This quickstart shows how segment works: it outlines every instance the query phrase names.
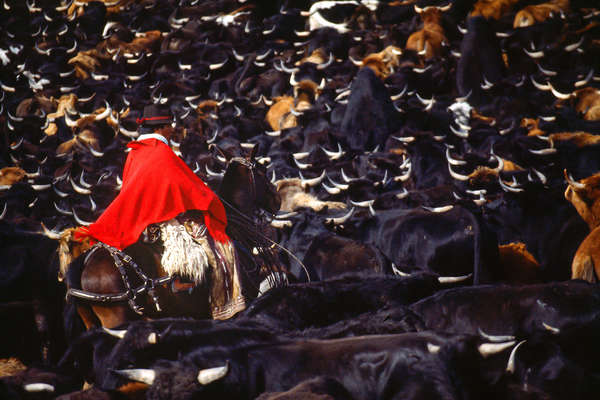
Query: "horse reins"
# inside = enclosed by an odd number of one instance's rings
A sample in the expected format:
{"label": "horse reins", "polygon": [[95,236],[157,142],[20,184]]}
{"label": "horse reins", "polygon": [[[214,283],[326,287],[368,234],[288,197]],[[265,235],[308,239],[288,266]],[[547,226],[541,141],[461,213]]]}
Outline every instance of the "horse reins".
{"label": "horse reins", "polygon": [[[263,239],[271,243],[271,247],[277,247],[285,252],[295,260],[302,267],[306,274],[308,282],[311,282],[310,276],[306,267],[291,251],[283,246],[264,235],[260,232],[256,231],[256,233]],[[235,157],[230,160],[230,162],[234,160],[245,166],[249,169],[251,174],[252,190],[252,195],[255,200],[256,198],[256,186],[255,177],[254,173],[255,163],[249,161],[241,157]],[[254,224],[254,221],[249,217],[243,213],[236,207],[227,201],[217,194],[217,195],[221,201],[243,218],[250,224]]]}
{"label": "horse reins", "polygon": [[[127,289],[123,292],[114,294],[100,294],[87,291],[81,289],[69,288],[66,293],[67,298],[72,297],[84,300],[102,303],[114,303],[127,301],[134,312],[141,315],[143,314],[143,308],[137,302],[138,295],[142,294],[147,292],[154,303],[156,311],[160,312],[161,310],[155,288],[173,280],[173,277],[167,276],[154,279],[148,277],[131,257],[118,249],[101,242],[97,242],[89,251],[86,259],[95,251],[102,247],[106,249],[112,257],[116,266]],[[144,283],[136,288],[132,288],[127,275],[126,266],[130,266]]]}

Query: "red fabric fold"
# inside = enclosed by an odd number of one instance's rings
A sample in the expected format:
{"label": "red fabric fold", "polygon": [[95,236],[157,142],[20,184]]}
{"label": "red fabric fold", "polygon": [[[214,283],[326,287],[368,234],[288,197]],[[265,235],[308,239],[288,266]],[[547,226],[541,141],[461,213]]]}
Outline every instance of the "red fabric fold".
{"label": "red fabric fold", "polygon": [[99,218],[78,236],[82,237],[86,235],[122,250],[137,241],[140,235],[148,225],[169,220],[187,210],[204,210],[204,219],[209,233],[216,241],[224,242],[229,240],[225,232],[227,221],[224,207],[214,192],[178,157],[171,150],[167,145],[156,139],[146,139],[130,143],[127,147],[131,148],[124,167],[122,188],[119,194]]}

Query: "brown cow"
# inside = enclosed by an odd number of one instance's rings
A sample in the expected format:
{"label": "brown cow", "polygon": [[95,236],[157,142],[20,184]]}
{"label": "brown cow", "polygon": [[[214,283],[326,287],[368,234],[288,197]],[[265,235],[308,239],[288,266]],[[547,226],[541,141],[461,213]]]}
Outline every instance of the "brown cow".
{"label": "brown cow", "polygon": [[487,19],[493,19],[498,20],[508,13],[514,5],[521,0],[478,0],[475,4],[470,14],[471,17],[481,16]]}
{"label": "brown cow", "polygon": [[600,225],[600,172],[589,177],[582,179],[578,182],[572,179],[565,170],[564,172],[568,185],[565,191],[564,195],[567,200],[571,202],[581,217],[588,225],[591,232]]}
{"label": "brown cow", "polygon": [[268,111],[265,118],[272,130],[277,131],[294,127],[297,125],[296,115],[305,110],[310,108],[319,95],[321,90],[323,89],[323,85],[318,85],[314,82],[309,80],[303,80],[299,82],[293,82],[294,86],[294,97],[286,96],[276,97],[275,102]]}
{"label": "brown cow", "polygon": [[447,45],[448,41],[445,35],[441,22],[442,12],[446,11],[450,8],[451,4],[444,7],[425,7],[423,10],[416,6],[415,11],[420,14],[423,22],[423,27],[409,36],[405,48],[408,50],[413,50],[426,59],[441,55],[442,46]]}
{"label": "brown cow", "polygon": [[600,274],[600,228],[596,228],[590,232],[580,245],[575,254],[571,268],[572,270],[571,279],[582,279],[592,283],[596,283]]}
{"label": "brown cow", "polygon": [[524,8],[517,13],[514,19],[513,27],[515,28],[531,26],[537,23],[542,22],[549,18],[551,18],[555,15],[562,14],[568,11],[570,0],[551,0],[550,2],[534,5],[530,5]]}
{"label": "brown cow", "polygon": [[565,198],[573,204],[580,215],[590,228],[590,232],[578,248],[572,262],[572,279],[583,279],[590,282],[597,282],[600,271],[600,200],[600,172],[589,177],[582,179],[578,182],[572,179],[565,170],[565,177],[568,183],[568,186],[565,192]]}
{"label": "brown cow", "polygon": [[400,65],[400,61],[399,57],[402,53],[401,49],[394,46],[389,46],[377,53],[373,53],[366,56],[361,62],[355,63],[358,66],[371,68],[380,79],[385,80],[390,74],[394,73],[394,70]]}
{"label": "brown cow", "polygon": [[20,181],[24,179],[27,173],[22,169],[18,167],[6,167],[1,169],[0,170],[0,187],[5,186],[9,186]]}
{"label": "brown cow", "polygon": [[290,178],[281,180],[274,182],[281,199],[281,204],[280,211],[291,212],[304,207],[313,209],[313,210],[318,212],[322,210],[326,207],[330,209],[343,209],[347,207],[344,203],[332,201],[322,201],[306,191],[305,185],[303,185],[302,180],[298,178]]}
{"label": "brown cow", "polygon": [[578,90],[573,93],[573,96],[575,100],[575,108],[578,113],[582,114],[585,120],[600,120],[600,90],[592,87],[586,87],[586,88]]}
{"label": "brown cow", "polygon": [[501,281],[512,284],[528,284],[539,283],[540,265],[533,255],[528,251],[525,244],[520,242],[498,245],[499,253],[499,264],[501,268],[495,276],[495,280]]}

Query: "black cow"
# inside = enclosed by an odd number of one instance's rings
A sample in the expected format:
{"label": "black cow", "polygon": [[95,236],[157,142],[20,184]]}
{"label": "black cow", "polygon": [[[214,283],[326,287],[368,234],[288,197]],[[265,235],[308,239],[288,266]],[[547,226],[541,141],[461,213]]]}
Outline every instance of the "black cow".
{"label": "black cow", "polygon": [[555,332],[571,327],[590,323],[600,317],[600,293],[595,286],[583,281],[574,280],[566,282],[520,286],[516,287],[504,285],[487,285],[475,287],[465,287],[443,290],[408,307],[425,327],[428,330],[466,334],[475,333],[481,330],[489,334],[525,337],[530,334],[537,332],[551,331]]}
{"label": "black cow", "polygon": [[491,394],[486,383],[486,376],[497,362],[500,353],[514,345],[514,341],[493,344],[483,343],[479,337],[450,337],[429,333],[408,333],[397,335],[366,336],[322,341],[310,340],[225,348],[203,346],[177,360],[158,360],[145,369],[130,368],[116,371],[120,375],[149,384],[147,395],[149,399],[186,398],[193,396],[239,398],[254,398],[263,392],[284,391],[313,378],[326,377],[335,381],[355,399],[391,398],[396,399],[434,399],[479,398]]}
{"label": "black cow", "polygon": [[476,94],[472,99],[476,99],[478,94],[482,92],[481,85],[485,83],[484,78],[487,82],[494,83],[500,80],[503,76],[504,66],[498,41],[493,32],[490,24],[484,17],[469,17],[466,22],[467,33],[465,35],[461,44],[460,55],[456,70],[457,86],[459,95],[464,96],[470,93]]}
{"label": "black cow", "polygon": [[374,217],[359,224],[359,231],[364,241],[377,247],[402,273],[410,273],[416,271],[424,271],[433,272],[443,276],[460,276],[472,274],[474,284],[489,281],[490,273],[496,268],[497,252],[497,243],[494,236],[474,213],[463,207],[450,205],[450,209],[433,212],[421,209],[396,209],[380,211]]}
{"label": "black cow", "polygon": [[341,134],[340,140],[349,147],[356,150],[367,149],[372,149],[378,145],[383,146],[389,134],[397,129],[398,122],[397,115],[386,87],[370,68],[363,68],[357,74],[351,86],[351,92],[340,128]]}
{"label": "black cow", "polygon": [[0,350],[0,357],[19,357],[25,362],[39,361],[52,362],[58,359],[66,347],[62,327],[62,313],[65,288],[57,279],[58,273],[58,259],[56,255],[57,243],[41,234],[19,230],[16,226],[0,223],[0,257],[2,264],[0,272],[0,317],[3,328]]}

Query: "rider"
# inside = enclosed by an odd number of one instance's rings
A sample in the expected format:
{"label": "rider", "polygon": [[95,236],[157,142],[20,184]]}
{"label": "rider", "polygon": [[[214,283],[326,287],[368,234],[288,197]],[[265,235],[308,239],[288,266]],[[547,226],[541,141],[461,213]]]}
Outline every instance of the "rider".
{"label": "rider", "polygon": [[214,319],[227,319],[245,308],[245,300],[241,291],[239,271],[232,243],[225,232],[227,221],[224,208],[217,195],[170,149],[169,140],[174,132],[174,120],[169,107],[154,105],[144,107],[143,117],[137,119],[142,134],[127,146],[130,150],[124,167],[121,191],[94,224],[80,230],[79,239],[86,236],[118,249],[122,250],[143,238],[158,232],[165,248],[161,260],[162,266],[169,274],[188,280],[198,285],[209,276],[211,312]]}

